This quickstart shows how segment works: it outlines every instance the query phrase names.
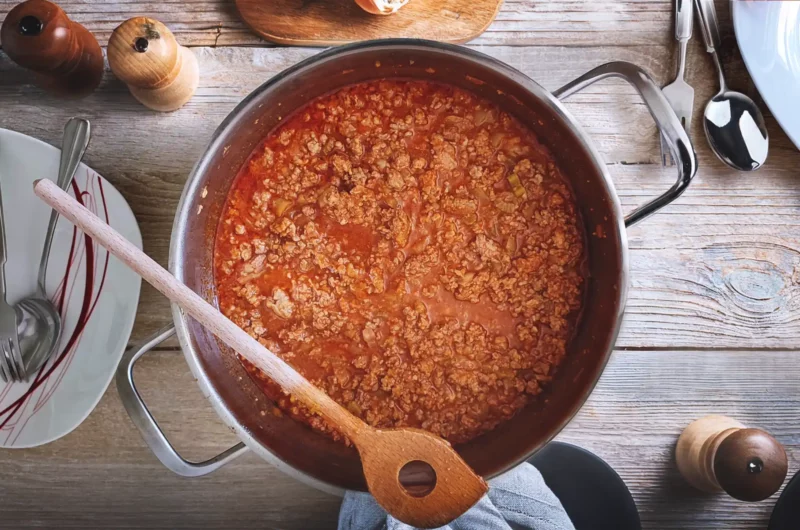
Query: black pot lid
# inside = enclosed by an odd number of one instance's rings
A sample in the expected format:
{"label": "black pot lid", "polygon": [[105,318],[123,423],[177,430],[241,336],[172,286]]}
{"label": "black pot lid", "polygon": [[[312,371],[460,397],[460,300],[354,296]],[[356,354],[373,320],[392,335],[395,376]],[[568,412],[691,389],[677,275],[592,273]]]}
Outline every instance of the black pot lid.
{"label": "black pot lid", "polygon": [[551,442],[527,461],[539,470],[548,486],[559,499],[577,530],[642,530],[637,508],[633,498],[625,483],[613,468],[598,456],[582,448],[562,442]]}
{"label": "black pot lid", "polygon": [[777,502],[770,519],[768,530],[795,530],[800,529],[800,472],[798,472],[787,485]]}

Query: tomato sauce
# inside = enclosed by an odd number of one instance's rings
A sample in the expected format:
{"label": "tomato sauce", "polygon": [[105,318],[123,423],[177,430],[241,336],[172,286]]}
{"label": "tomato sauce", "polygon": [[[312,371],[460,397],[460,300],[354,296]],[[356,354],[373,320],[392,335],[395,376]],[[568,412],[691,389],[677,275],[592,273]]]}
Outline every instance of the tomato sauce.
{"label": "tomato sauce", "polygon": [[[221,311],[349,410],[375,427],[420,427],[455,442],[465,442],[509,418],[539,395],[563,359],[580,308],[583,283],[584,237],[571,192],[550,153],[529,130],[493,104],[457,87],[421,81],[385,80],[353,85],[312,101],[269,134],[242,169],[231,190],[215,239],[215,274]],[[266,376],[244,361],[251,375],[282,411],[339,440],[344,438],[327,423],[281,392]]]}

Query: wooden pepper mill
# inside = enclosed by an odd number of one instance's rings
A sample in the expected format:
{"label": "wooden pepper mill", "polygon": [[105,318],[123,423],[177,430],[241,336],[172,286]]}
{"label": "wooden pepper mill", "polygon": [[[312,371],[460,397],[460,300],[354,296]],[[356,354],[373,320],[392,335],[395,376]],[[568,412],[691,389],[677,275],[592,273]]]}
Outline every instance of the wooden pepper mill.
{"label": "wooden pepper mill", "polygon": [[145,106],[158,111],[173,111],[185,104],[193,95],[197,87],[199,79],[199,71],[196,58],[188,48],[178,45],[173,34],[159,21],[144,17],[136,17],[126,21],[115,29],[108,42],[108,58],[110,67],[115,75],[127,84],[133,96]]}
{"label": "wooden pepper mill", "polygon": [[679,471],[690,484],[703,491],[712,492],[724,491],[736,499],[753,502],[768,498],[780,488],[787,474],[788,466],[786,453],[782,445],[769,434],[759,429],[747,428],[736,420],[725,416],[711,415],[699,419],[690,424],[679,437],[676,448],[676,458]]}
{"label": "wooden pepper mill", "polygon": [[0,29],[0,41],[4,50],[11,60],[23,67],[37,72],[37,83],[56,94],[78,97],[91,93],[99,84],[102,78],[104,67],[103,53],[95,37],[83,26],[70,20],[60,7],[46,0],[27,0],[13,8],[7,15]]}

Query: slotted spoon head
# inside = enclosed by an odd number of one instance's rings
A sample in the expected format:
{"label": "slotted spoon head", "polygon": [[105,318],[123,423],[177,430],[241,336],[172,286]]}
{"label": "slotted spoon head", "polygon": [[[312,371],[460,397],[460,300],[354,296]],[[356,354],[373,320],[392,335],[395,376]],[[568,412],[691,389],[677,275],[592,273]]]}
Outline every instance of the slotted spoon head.
{"label": "slotted spoon head", "polygon": [[[434,528],[445,525],[469,510],[488,490],[487,483],[469,467],[446,440],[425,431],[417,429],[398,429],[394,430],[364,429],[355,441],[361,457],[364,473],[370,493],[387,512],[404,523],[420,528]],[[400,482],[401,472],[413,468],[417,464],[424,469],[432,468],[433,473],[428,474],[431,480],[409,485],[409,481]],[[418,479],[425,472],[416,474]]]}

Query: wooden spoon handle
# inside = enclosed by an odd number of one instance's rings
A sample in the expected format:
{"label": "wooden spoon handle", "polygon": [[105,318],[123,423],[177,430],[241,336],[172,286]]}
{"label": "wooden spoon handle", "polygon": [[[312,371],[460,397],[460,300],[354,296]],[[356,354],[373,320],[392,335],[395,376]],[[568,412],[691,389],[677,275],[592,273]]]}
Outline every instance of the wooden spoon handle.
{"label": "wooden spoon handle", "polygon": [[316,387],[284,361],[271,352],[192,290],[180,282],[175,277],[104,222],[49,180],[43,179],[35,182],[34,187],[35,194],[137,273],[144,279],[229,346],[273,379],[283,390],[297,398],[313,412],[319,413],[352,440],[369,427],[361,420],[353,415]]}
{"label": "wooden spoon handle", "polygon": [[[49,180],[38,180],[33,187],[36,195],[104,247],[225,343],[265,373],[289,393],[315,412],[319,413],[355,443],[359,451],[369,489],[376,499],[387,511],[408,524],[426,528],[439,527],[458,517],[476,503],[487,490],[487,485],[460,457],[445,440],[425,431],[414,429],[381,430],[372,428],[346,410],[244,331],[101,220]],[[413,496],[401,482],[400,476],[404,467],[417,460],[428,464],[434,473],[433,489],[422,497]]]}

